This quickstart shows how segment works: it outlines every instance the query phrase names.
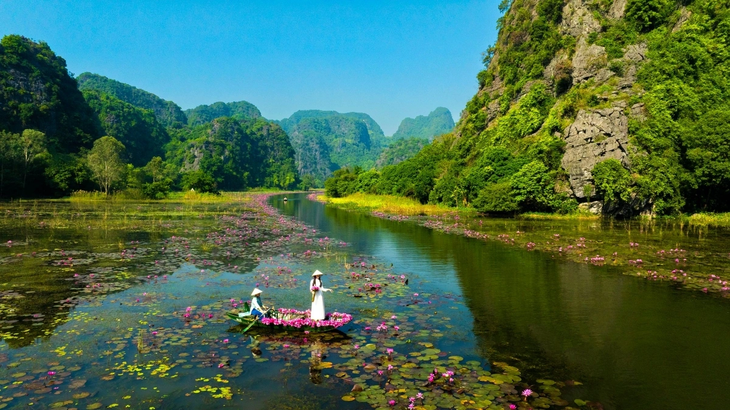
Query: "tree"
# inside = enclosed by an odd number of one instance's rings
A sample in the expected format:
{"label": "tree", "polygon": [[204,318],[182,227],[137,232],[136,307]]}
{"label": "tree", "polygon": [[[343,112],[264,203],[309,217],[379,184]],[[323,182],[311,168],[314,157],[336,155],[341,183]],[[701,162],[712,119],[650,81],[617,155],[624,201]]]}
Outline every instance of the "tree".
{"label": "tree", "polygon": [[88,155],[88,165],[92,172],[92,175],[107,196],[110,189],[114,183],[122,179],[126,167],[120,156],[125,152],[125,146],[113,137],[109,136],[104,136],[95,141],[93,147]]}
{"label": "tree", "polygon": [[299,189],[304,190],[302,191],[307,191],[314,187],[316,182],[314,176],[310,175],[312,174],[308,174],[303,176],[299,185]]}
{"label": "tree", "polygon": [[158,182],[162,180],[164,176],[165,167],[161,157],[155,155],[148,163],[145,167],[147,172],[149,173],[152,178],[154,183]]}
{"label": "tree", "polygon": [[202,170],[196,170],[198,171],[193,171],[183,174],[182,181],[183,187],[187,190],[194,190],[201,193],[209,192],[210,193],[218,194],[217,184],[213,176]]}
{"label": "tree", "polygon": [[21,159],[23,162],[23,190],[25,190],[27,177],[28,166],[42,155],[42,154],[47,153],[46,146],[46,135],[42,132],[31,129],[25,129],[20,137],[19,146],[19,151]]}
{"label": "tree", "polygon": [[549,170],[542,162],[535,160],[525,165],[516,173],[511,177],[511,186],[516,200],[524,210],[549,210],[554,204],[555,197],[554,184],[554,180],[551,176]]}
{"label": "tree", "polygon": [[14,164],[18,157],[19,149],[18,151],[19,145],[20,135],[4,131],[0,131],[0,197],[2,197],[3,189],[5,185],[5,173],[6,169]]}
{"label": "tree", "polygon": [[598,163],[593,168],[592,173],[597,191],[603,194],[603,198],[606,203],[612,203],[620,200],[625,202],[630,199],[632,180],[630,174],[617,159],[608,159]]}
{"label": "tree", "polygon": [[626,16],[627,20],[632,21],[640,31],[648,31],[663,23],[669,11],[670,3],[665,0],[628,0],[626,7]]}

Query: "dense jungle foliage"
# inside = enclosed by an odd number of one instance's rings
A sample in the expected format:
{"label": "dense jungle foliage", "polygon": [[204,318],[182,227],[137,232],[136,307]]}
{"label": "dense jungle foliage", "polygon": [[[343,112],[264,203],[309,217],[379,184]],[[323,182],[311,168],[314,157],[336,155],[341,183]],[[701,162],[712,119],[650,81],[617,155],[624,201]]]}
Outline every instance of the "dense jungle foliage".
{"label": "dense jungle foliage", "polygon": [[375,163],[375,169],[381,169],[386,166],[395,165],[407,159],[414,157],[424,146],[428,144],[429,140],[424,138],[410,137],[412,138],[399,139],[390,143],[390,145],[383,149]]}
{"label": "dense jungle foliage", "polygon": [[[585,1],[586,15],[593,17],[599,27],[592,32],[582,26],[589,17],[576,17],[574,4],[567,6],[563,0],[503,0],[499,8],[506,13],[498,20],[499,40],[483,54],[486,69],[478,74],[480,90],[468,104],[454,133],[441,137],[412,158],[380,172],[363,172],[355,169],[341,170],[326,184],[328,195],[339,196],[357,191],[401,195],[425,202],[474,207],[483,212],[544,211],[570,212],[579,206],[561,162],[566,149],[564,137],[579,112],[621,106],[628,117],[628,164],[612,159],[597,163],[592,170],[593,184],[583,186],[586,199],[604,201],[604,212],[629,209],[630,213],[649,212],[657,214],[730,210],[730,49],[730,0],[629,0],[617,18],[613,0]],[[575,76],[577,42],[586,41],[585,47],[597,45],[603,54],[588,61],[589,69],[608,72],[601,81],[595,77],[585,81]],[[647,48],[646,58],[633,73],[625,55],[630,45]],[[569,32],[572,24],[589,33],[578,34]]]}
{"label": "dense jungle foliage", "polygon": [[[136,198],[163,198],[173,189],[192,189],[209,192],[264,187],[293,188],[300,182],[294,162],[294,152],[286,133],[277,125],[260,118],[260,113],[252,106],[259,118],[217,118],[193,127],[187,125],[187,118],[177,105],[140,89],[98,75],[85,73],[76,81],[67,70],[65,61],[54,54],[46,43],[38,43],[21,36],[9,35],[0,40],[0,181],[0,198],[60,196],[79,190],[124,191],[126,195]],[[224,104],[233,117],[239,116],[248,103]],[[203,115],[199,106],[194,112],[197,123]]]}
{"label": "dense jungle foliage", "polygon": [[178,127],[187,124],[187,118],[179,106],[173,102],[164,100],[157,96],[151,93],[112,79],[99,75],[91,73],[82,73],[77,77],[78,87],[81,90],[92,90],[113,96],[120,100],[137,107],[152,110],[157,118],[158,122],[165,127]]}
{"label": "dense jungle foliage", "polygon": [[252,104],[245,101],[227,103],[219,102],[209,105],[201,105],[193,109],[185,111],[188,125],[195,126],[207,123],[217,118],[224,117],[230,117],[239,120],[262,118],[261,114],[257,107]]}

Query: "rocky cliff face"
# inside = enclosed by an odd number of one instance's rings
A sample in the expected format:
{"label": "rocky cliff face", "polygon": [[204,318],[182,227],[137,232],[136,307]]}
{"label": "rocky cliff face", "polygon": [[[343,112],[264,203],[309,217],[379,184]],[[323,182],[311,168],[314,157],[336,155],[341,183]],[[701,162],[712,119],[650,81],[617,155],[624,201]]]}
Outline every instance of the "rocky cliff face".
{"label": "rocky cliff face", "polygon": [[[479,74],[480,89],[465,111],[454,133],[457,137],[456,146],[506,146],[516,152],[526,149],[526,144],[563,144],[561,157],[556,169],[558,176],[556,191],[564,191],[579,202],[600,198],[602,193],[595,183],[592,172],[597,163],[610,159],[618,160],[627,171],[632,169],[632,155],[640,150],[632,146],[629,124],[633,121],[642,122],[647,115],[642,99],[645,91],[637,82],[638,73],[648,60],[649,46],[625,21],[627,5],[632,0],[512,0],[509,9],[500,21],[501,30],[497,44],[486,53],[487,70]],[[527,121],[520,109],[526,100],[534,98],[533,91],[539,83],[550,92],[548,109],[550,114],[541,118],[542,124],[520,141],[513,140],[505,144],[504,139],[494,138],[508,126],[514,128]],[[616,209],[597,204],[582,207],[594,211]],[[506,119],[513,115],[525,118],[514,123]],[[682,16],[676,24],[680,25],[687,20],[683,9]]]}

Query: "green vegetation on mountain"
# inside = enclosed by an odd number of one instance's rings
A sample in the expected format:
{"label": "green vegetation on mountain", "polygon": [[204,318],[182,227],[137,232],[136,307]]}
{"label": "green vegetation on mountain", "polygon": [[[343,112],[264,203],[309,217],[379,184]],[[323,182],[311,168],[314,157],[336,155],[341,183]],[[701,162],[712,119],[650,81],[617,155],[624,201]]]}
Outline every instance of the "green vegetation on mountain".
{"label": "green vegetation on mountain", "polygon": [[311,175],[319,186],[331,175],[332,171],[341,167],[353,167],[357,166],[368,169],[374,167],[385,138],[379,125],[366,114],[358,113],[349,113],[341,114],[334,111],[328,111],[309,110],[295,112],[292,116],[278,122],[290,137],[291,143],[296,152],[297,166],[300,175]]}
{"label": "green vegetation on mountain", "polygon": [[77,79],[79,90],[91,90],[110,95],[118,99],[135,106],[153,111],[159,123],[166,127],[178,127],[187,123],[187,118],[178,105],[173,102],[164,100],[156,95],[121,82],[99,75],[87,72],[79,75]]}
{"label": "green vegetation on mountain", "polygon": [[130,163],[138,167],[143,166],[155,156],[164,156],[164,145],[171,139],[164,127],[157,121],[153,111],[140,108],[120,100],[110,95],[88,90],[83,92],[84,98],[97,115],[102,129],[98,134],[112,136],[121,142],[126,148],[126,154]]}
{"label": "green vegetation on mountain", "polygon": [[397,131],[391,138],[398,139],[414,137],[431,140],[435,137],[452,131],[455,125],[451,114],[449,110],[443,107],[438,107],[427,116],[418,116],[415,118],[405,118],[401,123]]}
{"label": "green vegetation on mountain", "polygon": [[48,45],[43,42],[37,43],[19,35],[7,35],[0,40],[0,129],[12,133],[21,133],[26,129],[35,129],[45,133],[50,151],[66,153],[78,151],[82,147],[90,147],[96,132],[96,118],[86,103],[73,78],[69,75],[64,58],[55,55]]}
{"label": "green vegetation on mountain", "polygon": [[[730,0],[697,0],[503,0],[499,8],[506,12],[498,21],[499,40],[484,53],[486,69],[477,75],[480,87],[452,134],[439,138],[413,158],[366,178],[376,183],[359,184],[359,191],[407,196],[426,202],[473,207],[485,212],[542,211],[569,212],[577,208],[620,215],[641,213],[665,214],[700,211],[726,211],[730,209],[730,129],[730,85],[728,74],[730,70]],[[341,172],[339,180],[353,180],[354,169]],[[365,173],[359,172],[354,179],[359,180]],[[327,186],[339,186],[335,180]]]}
{"label": "green vegetation on mountain", "polygon": [[217,190],[240,190],[259,186],[286,188],[294,187],[299,181],[294,161],[294,152],[286,134],[279,126],[260,118],[241,121],[231,118],[223,117],[193,128],[182,128],[172,133],[173,139],[168,146],[168,160],[182,171],[185,185],[192,187],[199,183],[207,185],[206,176],[211,180]]}
{"label": "green vegetation on mountain", "polygon": [[416,155],[429,141],[428,139],[412,137],[394,141],[389,145],[383,149],[375,163],[375,168],[380,169],[386,166],[395,165]]}
{"label": "green vegetation on mountain", "polygon": [[252,104],[245,101],[227,103],[219,102],[209,105],[201,105],[193,109],[186,110],[187,120],[188,125],[195,126],[207,123],[217,118],[224,117],[230,117],[239,120],[261,118],[261,114],[257,107]]}
{"label": "green vegetation on mountain", "polygon": [[187,126],[187,118],[177,105],[148,92],[102,76],[86,73],[75,80],[68,73],[64,60],[53,53],[46,43],[37,43],[21,36],[11,35],[0,40],[0,198],[36,196],[62,196],[76,190],[93,190],[96,186],[106,193],[119,190],[132,197],[163,198],[172,190],[181,188],[212,192],[260,187],[293,188],[300,182],[294,160],[294,151],[286,133],[277,125],[262,119],[254,106],[245,102],[215,105],[191,110],[194,122],[200,122],[203,115],[218,115],[221,105],[236,119],[224,116],[194,127]]}

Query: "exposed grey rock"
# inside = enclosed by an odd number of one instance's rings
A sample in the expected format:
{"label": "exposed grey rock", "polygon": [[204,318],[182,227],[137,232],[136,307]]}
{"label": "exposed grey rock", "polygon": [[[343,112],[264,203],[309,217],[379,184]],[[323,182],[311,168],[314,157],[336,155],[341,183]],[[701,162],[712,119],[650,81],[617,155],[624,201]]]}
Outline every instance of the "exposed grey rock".
{"label": "exposed grey rock", "polygon": [[595,77],[596,84],[600,84],[605,82],[616,74],[614,72],[606,68],[601,68],[598,72]]}
{"label": "exposed grey rock", "polygon": [[593,184],[592,169],[598,163],[611,158],[621,161],[625,167],[629,168],[628,145],[628,118],[624,113],[625,106],[619,104],[615,107],[588,111],[584,110],[579,111],[575,122],[568,127],[566,134],[566,150],[562,160],[562,166],[568,172],[570,184],[574,195],[578,198],[585,198],[584,187],[588,184]]}
{"label": "exposed grey rock", "polygon": [[580,203],[577,208],[582,211],[586,211],[593,214],[601,214],[603,210],[603,201],[594,201],[590,202]]}
{"label": "exposed grey rock", "polygon": [[604,47],[593,44],[589,46],[585,39],[581,38],[578,42],[575,54],[573,58],[573,84],[578,84],[596,76],[602,68],[605,68],[607,64],[607,56]]}
{"label": "exposed grey rock", "polygon": [[676,24],[673,26],[672,33],[676,32],[681,29],[684,24],[688,21],[691,16],[692,13],[686,7],[682,7],[680,17]]}
{"label": "exposed grey rock", "polygon": [[563,34],[569,34],[576,37],[583,37],[593,32],[601,31],[600,22],[594,18],[590,9],[590,1],[582,0],[568,0],[563,9],[562,20],[560,28]]}
{"label": "exposed grey rock", "polygon": [[496,119],[499,114],[500,110],[500,105],[499,100],[494,100],[489,103],[489,104],[486,109],[487,115],[487,124],[488,124],[495,119]]}
{"label": "exposed grey rock", "polygon": [[645,104],[643,103],[637,103],[632,106],[630,116],[640,121],[644,121],[646,118],[646,111]]}
{"label": "exposed grey rock", "polygon": [[543,76],[546,83],[550,88],[554,87],[556,82],[562,77],[566,77],[570,79],[572,75],[572,67],[569,58],[565,52],[561,49],[553,58],[543,72]]}
{"label": "exposed grey rock", "polygon": [[638,44],[634,44],[627,46],[624,55],[624,59],[628,62],[637,63],[641,63],[647,59],[648,45],[645,43],[640,43]]}
{"label": "exposed grey rock", "polygon": [[625,91],[630,90],[633,86],[637,79],[638,65],[639,65],[647,60],[648,47],[646,43],[640,43],[627,46],[624,52],[624,55],[622,60],[624,67],[624,72],[622,77],[619,81],[618,87]]}
{"label": "exposed grey rock", "polygon": [[609,11],[608,15],[610,18],[618,20],[624,17],[627,0],[614,0]]}

